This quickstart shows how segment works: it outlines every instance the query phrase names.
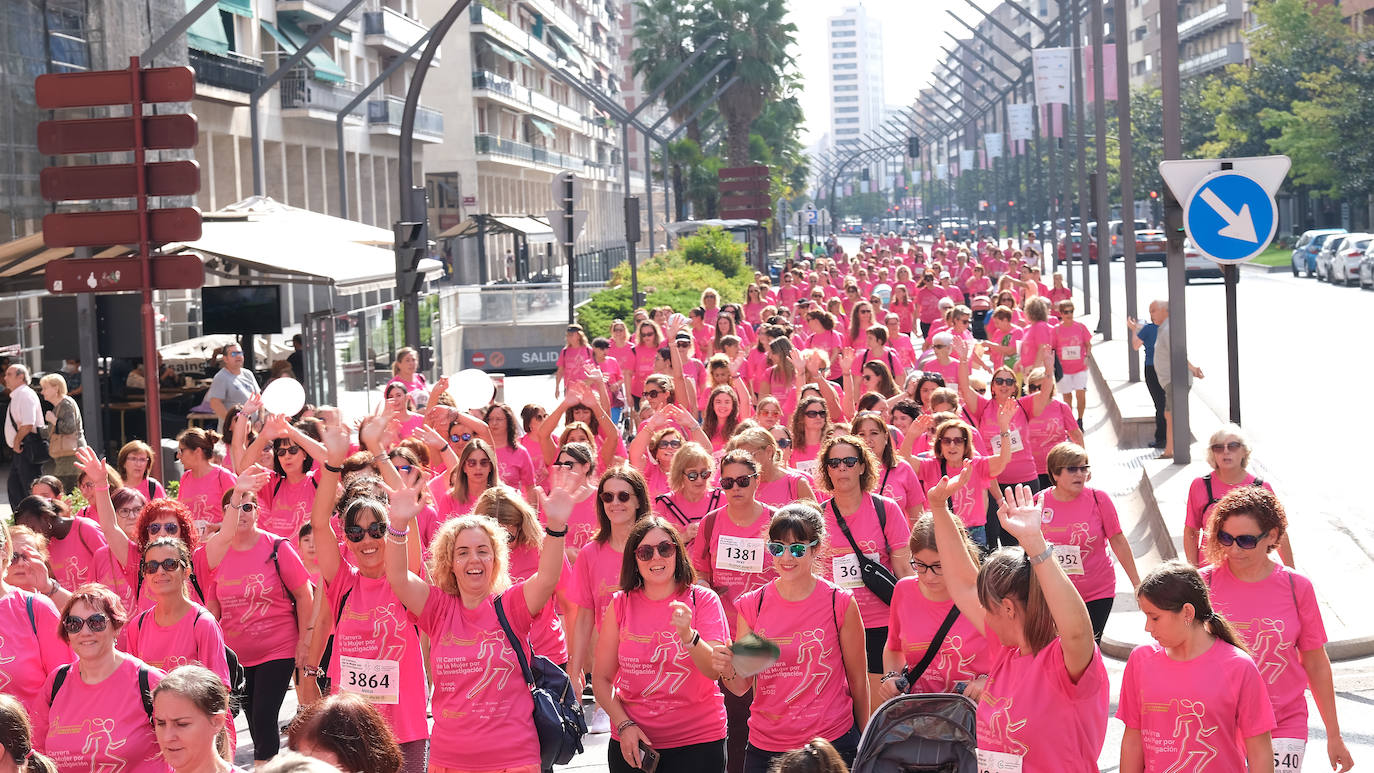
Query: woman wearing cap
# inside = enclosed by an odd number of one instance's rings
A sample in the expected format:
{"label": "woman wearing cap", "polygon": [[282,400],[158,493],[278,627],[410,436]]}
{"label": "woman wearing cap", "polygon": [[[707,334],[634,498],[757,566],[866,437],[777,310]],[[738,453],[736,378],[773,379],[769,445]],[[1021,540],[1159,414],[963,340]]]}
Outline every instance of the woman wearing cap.
{"label": "woman wearing cap", "polygon": [[821,578],[820,551],[829,536],[820,512],[806,503],[796,503],[778,510],[769,521],[765,546],[778,578],[738,598],[737,640],[753,633],[779,644],[782,657],[757,675],[741,676],[735,669],[729,645],[715,648],[712,660],[726,688],[740,697],[754,690],[743,773],[766,773],[774,759],[818,736],[831,742],[848,764],[853,762],[861,731],[870,714],[868,683],[865,677],[864,627],[852,592]]}
{"label": "woman wearing cap", "polygon": [[[1259,487],[1274,492],[1271,485],[1248,471],[1251,450],[1243,430],[1235,424],[1227,424],[1213,433],[1209,441],[1206,460],[1213,471],[1194,480],[1190,486],[1187,502],[1183,541],[1185,555],[1190,563],[1196,566],[1205,566],[1209,560],[1206,539],[1208,516],[1215,504],[1233,489],[1243,487]],[[1284,564],[1290,568],[1294,566],[1292,549],[1285,529],[1279,538],[1277,552]]]}
{"label": "woman wearing cap", "polygon": [[566,328],[566,344],[561,350],[557,359],[554,390],[555,397],[560,396],[560,389],[565,389],[569,383],[586,378],[585,369],[594,363],[594,357],[587,337],[581,325],[573,324]]}
{"label": "woman wearing cap", "polygon": [[1327,758],[1332,769],[1348,770],[1353,764],[1340,729],[1330,662],[1324,647],[1328,639],[1311,580],[1274,560],[1289,524],[1283,507],[1271,491],[1253,485],[1235,487],[1217,502],[1208,521],[1206,549],[1208,564],[1200,572],[1215,609],[1234,623],[1260,670],[1277,725],[1272,734],[1277,773],[1296,773],[1301,770],[1309,733],[1305,689],[1310,691],[1325,730]]}
{"label": "woman wearing cap", "polygon": [[65,641],[59,636],[60,616],[54,602],[46,595],[21,589],[10,574],[13,556],[24,556],[25,563],[42,558],[16,545],[7,529],[0,527],[0,682],[4,683],[4,691],[18,699],[31,716],[35,713],[40,702],[46,701],[47,695],[41,692],[45,678],[58,667],[71,661],[72,653]]}
{"label": "woman wearing cap", "polygon": [[956,517],[945,503],[973,481],[973,468],[967,465],[957,476],[940,478],[929,492],[944,580],[962,615],[988,639],[993,662],[977,706],[978,768],[1043,773],[1066,771],[1096,771],[1106,729],[1110,687],[1105,665],[1092,637],[1091,619],[1079,593],[1053,557],[1054,552],[1040,528],[1043,509],[1027,486],[1006,490],[998,517],[1020,546],[998,550],[982,566],[966,553]]}
{"label": "woman wearing cap", "polygon": [[611,773],[629,773],[644,766],[645,747],[659,754],[658,769],[666,773],[724,770],[726,759],[726,712],[712,659],[714,648],[730,640],[722,604],[712,591],[694,584],[695,575],[679,532],[667,521],[652,515],[635,524],[628,537],[617,591],[601,620],[593,685],[599,704],[604,707],[614,728],[607,755]]}

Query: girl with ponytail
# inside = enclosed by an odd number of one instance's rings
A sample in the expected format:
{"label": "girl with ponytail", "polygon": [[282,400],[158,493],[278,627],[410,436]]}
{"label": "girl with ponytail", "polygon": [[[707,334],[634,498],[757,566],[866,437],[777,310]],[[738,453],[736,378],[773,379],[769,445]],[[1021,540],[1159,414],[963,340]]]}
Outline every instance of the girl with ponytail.
{"label": "girl with ponytail", "polygon": [[1142,579],[1136,596],[1146,619],[1146,630],[1156,642],[1138,647],[1127,660],[1117,715],[1127,726],[1121,747],[1120,770],[1125,773],[1173,769],[1190,760],[1200,769],[1215,760],[1216,770],[1273,770],[1274,757],[1270,734],[1276,725],[1263,678],[1237,632],[1214,608],[1205,582],[1195,567],[1176,560],[1161,564]]}
{"label": "girl with ponytail", "polygon": [[34,750],[31,728],[25,708],[17,699],[6,694],[0,693],[0,771],[23,773],[58,773],[56,765],[48,758]]}

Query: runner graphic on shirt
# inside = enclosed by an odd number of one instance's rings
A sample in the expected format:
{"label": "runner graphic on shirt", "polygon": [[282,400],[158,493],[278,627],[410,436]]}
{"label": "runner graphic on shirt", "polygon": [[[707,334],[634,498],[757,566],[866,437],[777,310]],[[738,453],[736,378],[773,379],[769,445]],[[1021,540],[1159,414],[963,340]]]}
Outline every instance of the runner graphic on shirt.
{"label": "runner graphic on shirt", "polygon": [[69,556],[54,568],[54,576],[69,578],[75,581],[75,587],[84,584],[89,581],[90,570],[89,566],[83,566],[77,556]]}
{"label": "runner graphic on shirt", "polygon": [[468,699],[475,698],[493,683],[498,690],[504,689],[516,667],[513,654],[508,647],[508,642],[503,631],[481,633],[477,659],[484,662],[483,677],[465,694]]}
{"label": "runner graphic on shirt", "polygon": [[265,574],[251,574],[244,577],[245,598],[247,602],[247,606],[239,621],[246,624],[266,615],[271,605],[267,596],[266,579]]}
{"label": "runner graphic on shirt", "polygon": [[993,708],[987,724],[993,732],[996,744],[1006,753],[1023,756],[1030,750],[1012,736],[1025,726],[1028,720],[1012,721],[1013,697],[990,695],[985,689],[982,700]]}
{"label": "runner graphic on shirt", "polygon": [[674,631],[658,631],[655,637],[659,640],[650,659],[654,663],[658,664],[656,676],[643,692],[645,697],[657,693],[661,687],[668,693],[677,693],[690,674],[687,668],[677,661],[686,653]]}
{"label": "runner graphic on shirt", "polygon": [[[12,677],[8,674],[7,670],[2,667],[16,660],[18,656],[0,656],[0,692],[6,692],[6,689],[12,681]],[[5,641],[3,636],[0,636],[0,652],[5,652]]]}
{"label": "runner graphic on shirt", "polygon": [[949,635],[940,649],[937,653],[934,664],[934,671],[938,673],[945,673],[955,680],[971,680],[975,675],[971,665],[976,656],[972,654],[964,655],[962,648],[965,643],[961,635]]}
{"label": "runner graphic on shirt", "polygon": [[119,773],[127,766],[127,761],[113,754],[113,750],[123,747],[127,742],[127,738],[115,741],[113,737],[115,722],[110,718],[91,719],[86,723],[87,737],[81,753],[85,759],[92,760],[102,755],[108,758],[107,762],[100,763],[99,767],[92,766],[91,773]]}
{"label": "runner graphic on shirt", "polygon": [[1080,522],[1071,524],[1068,543],[1079,547],[1082,554],[1087,554],[1093,551],[1097,539],[1097,535],[1090,535],[1089,530],[1089,524]]}
{"label": "runner graphic on shirt", "polygon": [[1284,640],[1285,624],[1283,620],[1268,618],[1255,618],[1247,625],[1237,627],[1251,634],[1249,638],[1257,667],[1268,684],[1274,684],[1288,667],[1287,652],[1293,644]]}
{"label": "runner graphic on shirt", "polygon": [[399,602],[391,602],[375,609],[372,635],[378,643],[378,660],[400,661],[405,648],[404,638],[401,632],[404,621]]}
{"label": "runner graphic on shirt", "polygon": [[1205,721],[1206,708],[1204,702],[1185,699],[1177,699],[1171,702],[1177,713],[1173,737],[1179,741],[1178,746],[1181,752],[1175,762],[1165,769],[1164,773],[1180,773],[1204,770],[1211,761],[1217,757],[1216,748],[1206,740],[1218,732],[1218,726],[1207,727]]}
{"label": "runner graphic on shirt", "polygon": [[824,684],[833,674],[833,669],[825,660],[831,655],[832,649],[824,647],[824,630],[819,628],[794,634],[793,638],[798,642],[798,659],[797,664],[802,673],[796,688],[784,700],[789,703],[797,699],[810,688],[814,686],[815,695],[820,695]]}

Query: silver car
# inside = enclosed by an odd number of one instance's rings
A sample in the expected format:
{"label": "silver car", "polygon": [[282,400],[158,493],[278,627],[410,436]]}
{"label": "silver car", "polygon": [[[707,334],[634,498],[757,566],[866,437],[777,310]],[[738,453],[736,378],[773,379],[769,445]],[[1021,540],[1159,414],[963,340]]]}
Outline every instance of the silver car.
{"label": "silver car", "polygon": [[1351,234],[1345,233],[1329,236],[1316,255],[1315,276],[1318,281],[1326,281],[1330,276],[1332,262],[1334,257],[1344,244]]}

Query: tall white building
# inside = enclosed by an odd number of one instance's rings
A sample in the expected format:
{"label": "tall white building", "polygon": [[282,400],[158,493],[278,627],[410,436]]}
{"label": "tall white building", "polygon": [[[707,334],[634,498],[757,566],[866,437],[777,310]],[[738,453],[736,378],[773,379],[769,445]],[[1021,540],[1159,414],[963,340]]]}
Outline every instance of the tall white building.
{"label": "tall white building", "polygon": [[837,16],[829,18],[828,37],[830,101],[830,135],[839,148],[852,143],[881,122],[884,106],[882,32],[879,20],[869,16],[863,4],[847,7]]}

